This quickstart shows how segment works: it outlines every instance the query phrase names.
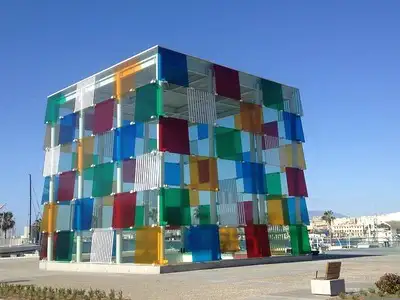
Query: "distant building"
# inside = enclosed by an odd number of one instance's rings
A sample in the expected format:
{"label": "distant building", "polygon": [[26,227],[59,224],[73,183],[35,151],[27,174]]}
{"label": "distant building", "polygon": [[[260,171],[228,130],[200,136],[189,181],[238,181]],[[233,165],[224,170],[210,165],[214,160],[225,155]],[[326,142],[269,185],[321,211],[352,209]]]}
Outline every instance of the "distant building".
{"label": "distant building", "polygon": [[[393,228],[392,224],[396,224],[393,220],[389,220],[388,215],[378,215],[374,216],[348,217],[334,219],[331,228],[333,238],[363,238],[380,243],[391,242],[398,239],[400,233],[398,228]],[[327,233],[329,229],[328,224],[319,217],[314,217],[311,221],[309,228],[312,233]],[[400,220],[400,213],[399,218]]]}

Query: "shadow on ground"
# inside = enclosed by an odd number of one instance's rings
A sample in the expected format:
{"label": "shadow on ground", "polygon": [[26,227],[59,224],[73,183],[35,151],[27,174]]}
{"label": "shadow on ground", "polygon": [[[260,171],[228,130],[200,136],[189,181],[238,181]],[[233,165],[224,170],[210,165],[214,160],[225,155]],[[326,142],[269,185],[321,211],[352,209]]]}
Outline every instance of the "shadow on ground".
{"label": "shadow on ground", "polygon": [[30,280],[12,280],[6,281],[8,280],[2,280],[4,281],[0,281],[0,284],[19,284],[30,282]]}
{"label": "shadow on ground", "polygon": [[325,254],[313,255],[312,258],[313,261],[323,260],[340,259],[356,258],[361,257],[371,257],[382,256],[379,254],[345,254],[339,253],[337,254]]}

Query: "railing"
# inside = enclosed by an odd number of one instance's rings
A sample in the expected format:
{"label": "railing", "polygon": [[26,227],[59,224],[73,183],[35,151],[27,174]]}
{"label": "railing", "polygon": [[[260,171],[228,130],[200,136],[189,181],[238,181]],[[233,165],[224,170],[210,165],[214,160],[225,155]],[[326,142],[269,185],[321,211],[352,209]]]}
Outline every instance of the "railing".
{"label": "railing", "polygon": [[9,238],[3,239],[5,238],[0,238],[0,247],[7,247],[27,244],[29,243],[29,239],[27,238]]}

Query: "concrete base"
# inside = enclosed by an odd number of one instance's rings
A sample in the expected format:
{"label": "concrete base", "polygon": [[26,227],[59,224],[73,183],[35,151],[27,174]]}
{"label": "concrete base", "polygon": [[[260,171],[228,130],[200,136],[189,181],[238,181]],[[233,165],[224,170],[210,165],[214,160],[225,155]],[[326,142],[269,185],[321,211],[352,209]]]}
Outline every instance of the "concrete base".
{"label": "concrete base", "polygon": [[345,283],[344,279],[325,280],[323,279],[313,279],[315,280],[311,280],[311,293],[317,295],[336,296],[340,294],[341,293],[345,293]]}
{"label": "concrete base", "polygon": [[266,264],[285,263],[294,262],[309,261],[313,260],[311,255],[306,256],[278,256],[262,258],[240,259],[215,261],[200,263],[184,263],[173,265],[158,266],[154,265],[146,265],[125,263],[123,264],[104,264],[84,262],[80,263],[71,262],[41,261],[39,263],[39,268],[43,270],[55,271],[80,272],[105,273],[130,274],[160,274],[208,269],[246,266]]}

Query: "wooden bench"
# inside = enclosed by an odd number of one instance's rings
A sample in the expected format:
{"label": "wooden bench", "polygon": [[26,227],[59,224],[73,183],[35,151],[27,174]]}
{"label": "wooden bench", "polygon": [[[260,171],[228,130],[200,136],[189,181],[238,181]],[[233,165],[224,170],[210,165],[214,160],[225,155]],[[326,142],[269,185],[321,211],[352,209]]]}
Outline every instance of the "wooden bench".
{"label": "wooden bench", "polygon": [[339,279],[340,275],[341,267],[342,262],[329,262],[326,264],[326,268],[324,277],[318,277],[318,270],[316,273],[315,279],[311,279],[311,290],[312,294],[335,296],[345,291],[345,284],[344,279]]}
{"label": "wooden bench", "polygon": [[325,276],[321,278],[318,278],[318,271],[316,271],[316,279],[324,279],[326,280],[339,279],[340,275],[341,267],[341,262],[328,262],[326,266]]}

